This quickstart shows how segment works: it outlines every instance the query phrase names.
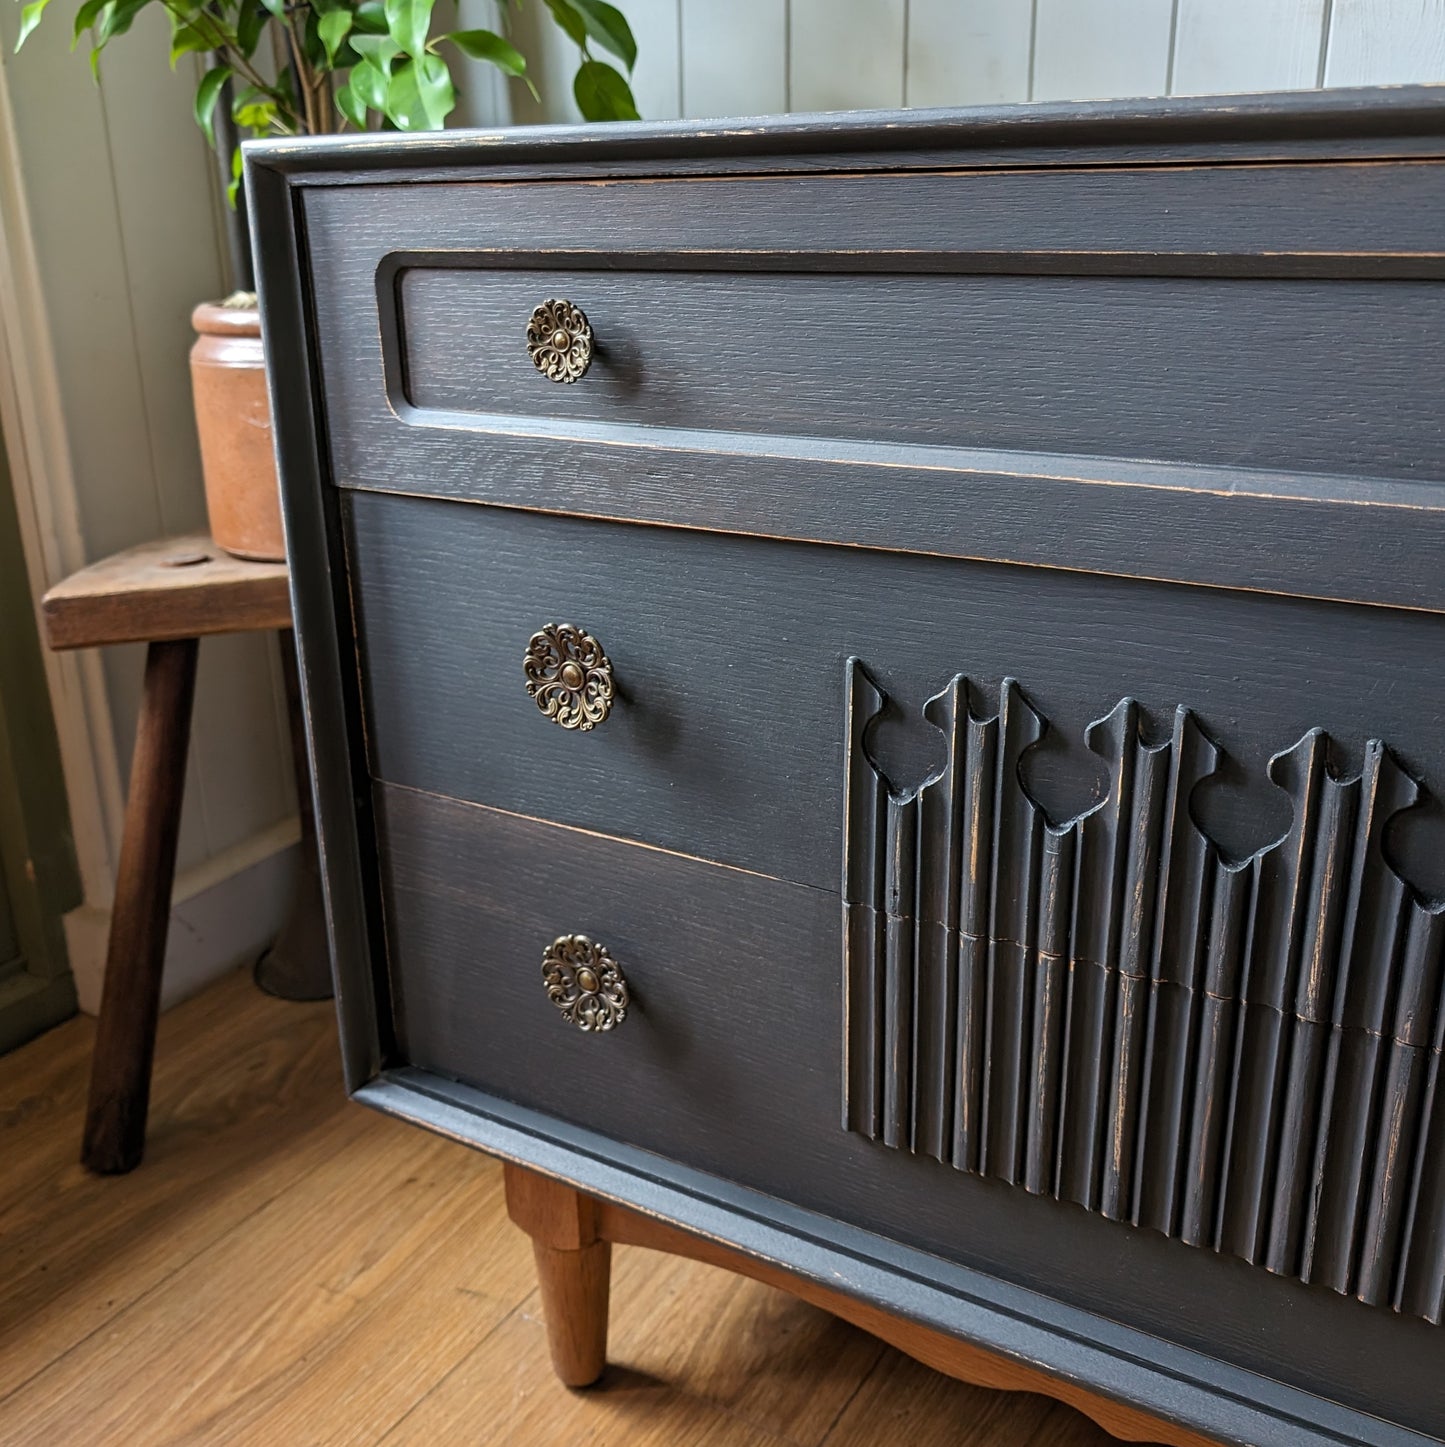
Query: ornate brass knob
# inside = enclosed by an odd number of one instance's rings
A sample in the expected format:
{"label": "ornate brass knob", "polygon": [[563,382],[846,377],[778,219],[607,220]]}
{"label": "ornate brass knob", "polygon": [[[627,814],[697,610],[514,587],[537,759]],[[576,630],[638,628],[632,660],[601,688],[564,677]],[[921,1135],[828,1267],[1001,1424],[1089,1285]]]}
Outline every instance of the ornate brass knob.
{"label": "ornate brass knob", "polygon": [[570,934],[555,939],[543,954],[542,971],[547,997],[559,1010],[564,1020],[585,1032],[606,1032],[624,1022],[630,999],[627,985],[616,962],[605,947],[580,934]]}
{"label": "ornate brass knob", "polygon": [[554,382],[571,383],[581,379],[589,368],[593,352],[593,334],[584,312],[567,299],[547,299],[536,308],[529,319],[526,332],[528,354],[539,372]]}
{"label": "ornate brass knob", "polygon": [[527,694],[532,697],[543,714],[565,728],[586,732],[607,719],[615,693],[611,664],[598,639],[570,624],[549,624],[531,637],[523,660]]}

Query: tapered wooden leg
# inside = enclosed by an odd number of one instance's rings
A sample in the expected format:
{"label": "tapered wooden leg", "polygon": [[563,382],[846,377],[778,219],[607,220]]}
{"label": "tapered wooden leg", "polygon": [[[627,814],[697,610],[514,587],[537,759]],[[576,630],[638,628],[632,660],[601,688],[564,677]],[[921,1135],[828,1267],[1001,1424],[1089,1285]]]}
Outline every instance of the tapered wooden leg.
{"label": "tapered wooden leg", "polygon": [[569,1387],[585,1387],[597,1381],[605,1368],[610,1276],[611,1243],[598,1236],[596,1203],[570,1187],[510,1163],[504,1167],[508,1210],[512,1220],[532,1237],[540,1290],[551,1355],[558,1378]]}
{"label": "tapered wooden leg", "polygon": [[139,1163],[142,1155],[182,799],[198,647],[197,639],[153,642],[148,647],[143,696],[135,744],[109,936],[104,985],[93,1056],[81,1161],[88,1169],[101,1174],[125,1173]]}

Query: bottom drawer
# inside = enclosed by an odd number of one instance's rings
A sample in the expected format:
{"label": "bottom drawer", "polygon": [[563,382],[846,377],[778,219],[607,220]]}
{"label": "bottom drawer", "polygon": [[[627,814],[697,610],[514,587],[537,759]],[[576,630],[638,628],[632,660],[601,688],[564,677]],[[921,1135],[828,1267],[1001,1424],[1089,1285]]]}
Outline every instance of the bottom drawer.
{"label": "bottom drawer", "polygon": [[[834,1067],[840,1034],[838,901],[823,891],[476,806],[383,786],[379,793],[397,1035],[406,1059],[583,1126],[754,1185],[776,1180],[779,1168],[825,1150],[839,1130],[840,1088]],[[631,998],[621,1025],[587,1033],[566,1020],[548,996],[541,965],[551,942],[576,933],[606,948],[624,976]]]}
{"label": "bottom drawer", "polygon": [[[659,1179],[672,1161],[1007,1281],[1362,1410],[1388,1396],[1397,1422],[1445,1431],[1445,1376],[1438,1369],[1442,1329],[1054,1199],[871,1140],[843,1126],[843,909],[831,893],[633,843],[382,783],[375,790],[397,1064],[410,1064],[656,1155]],[[542,956],[555,939],[577,933],[607,947],[631,993],[625,1019],[612,1030],[585,1032],[565,1019],[545,989]]]}

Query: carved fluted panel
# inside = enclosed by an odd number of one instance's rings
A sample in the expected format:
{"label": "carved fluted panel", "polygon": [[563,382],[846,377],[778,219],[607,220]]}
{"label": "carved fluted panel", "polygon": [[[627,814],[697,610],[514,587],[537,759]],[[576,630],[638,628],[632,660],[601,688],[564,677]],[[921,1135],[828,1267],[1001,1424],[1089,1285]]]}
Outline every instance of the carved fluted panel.
{"label": "carved fluted panel", "polygon": [[1185,706],[1162,742],[1145,739],[1137,703],[1124,698],[1085,735],[1106,776],[1102,800],[1084,815],[1058,826],[1026,791],[1019,764],[1049,726],[1014,679],[1003,681],[993,711],[960,675],[924,709],[948,744],[942,772],[916,790],[895,795],[869,753],[868,732],[888,700],[856,659],[849,663],[845,851],[845,1127],[875,1140],[1342,1292],[1438,1322],[1445,1307],[1444,910],[1421,899],[1390,865],[1384,837],[1391,818],[1422,801],[1422,789],[1379,740],[1367,744],[1360,774],[1341,780],[1330,771],[1328,737],[1315,730],[1272,758],[1268,776],[1290,801],[1292,821],[1281,839],[1242,862],[1229,861],[1193,820],[1189,798],[1226,760]]}

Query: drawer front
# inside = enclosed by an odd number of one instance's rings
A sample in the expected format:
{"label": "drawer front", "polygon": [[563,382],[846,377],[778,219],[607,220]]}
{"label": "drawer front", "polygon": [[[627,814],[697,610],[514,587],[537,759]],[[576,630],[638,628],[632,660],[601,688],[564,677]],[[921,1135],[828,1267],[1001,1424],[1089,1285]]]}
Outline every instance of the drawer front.
{"label": "drawer front", "polygon": [[[305,196],[307,234],[320,255],[313,302],[326,400],[331,469],[341,486],[405,491],[600,516],[1221,584],[1291,588],[1318,596],[1445,607],[1445,581],[1422,555],[1445,542],[1441,328],[1445,303],[1436,219],[1445,208],[1445,165],[1313,166],[626,181],[319,190]],[[586,311],[597,343],[589,372],[568,386],[544,379],[527,357],[526,323],[538,303],[561,295]],[[1281,532],[1313,541],[1305,550],[1271,545]],[[1400,529],[1411,528],[1420,548],[1399,548]]]}
{"label": "drawer front", "polygon": [[[375,800],[399,1058],[663,1158],[761,1190],[781,1203],[814,1210],[1185,1343],[1193,1343],[1339,1399],[1376,1402],[1382,1375],[1398,1382],[1397,1406],[1416,1421],[1445,1421],[1445,1384],[1436,1370],[1437,1329],[1125,1224],[865,1138],[841,1119],[844,1036],[841,909],[826,893],[579,831],[383,785]],[[555,939],[580,933],[608,949],[631,995],[623,1021],[605,1033],[582,1032],[548,998],[542,960]]]}
{"label": "drawer front", "polygon": [[[1445,288],[1433,282],[1115,277],[893,274],[881,272],[795,272],[642,270],[617,261],[603,270],[417,266],[401,273],[396,288],[404,397],[395,399],[412,421],[547,417],[632,429],[668,429],[976,449],[1195,461],[1237,467],[1373,474],[1424,463],[1442,439],[1430,388],[1445,381],[1437,340],[1445,317]],[[596,338],[596,357],[584,378],[572,385],[552,384],[531,365],[522,344],[532,308],[554,296],[582,305]]]}
{"label": "drawer front", "polygon": [[[1292,806],[1268,776],[1269,759],[1322,728],[1337,772],[1358,772],[1370,740],[1382,739],[1434,800],[1445,794],[1445,730],[1436,678],[1445,647],[1445,621],[1432,615],[1036,570],[640,527],[365,493],[349,495],[348,567],[361,649],[370,768],[384,780],[656,845],[838,893],[842,866],[849,658],[859,658],[890,698],[867,732],[866,748],[901,795],[944,769],[948,752],[933,700],[963,673],[979,717],[996,711],[1002,681],[1013,677],[1047,726],[1019,757],[1020,778],[1051,820],[1068,821],[1093,806],[1108,787],[1105,761],[1084,738],[1125,697],[1135,700],[1151,741],[1167,736],[1178,707],[1187,707],[1222,754],[1189,806],[1227,855],[1241,859],[1286,832]],[[587,733],[559,728],[528,697],[522,659],[533,632],[551,622],[573,623],[597,636],[612,663],[617,693],[607,720]],[[1445,893],[1445,854],[1437,805],[1393,825],[1389,849],[1413,884],[1436,898]],[[938,920],[943,904],[924,902],[917,911]]]}

